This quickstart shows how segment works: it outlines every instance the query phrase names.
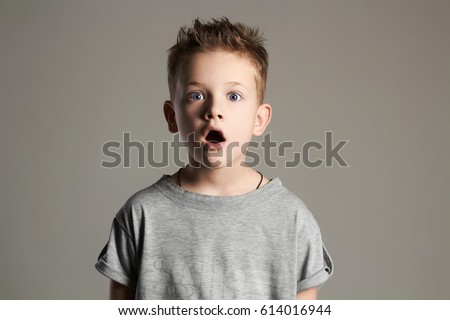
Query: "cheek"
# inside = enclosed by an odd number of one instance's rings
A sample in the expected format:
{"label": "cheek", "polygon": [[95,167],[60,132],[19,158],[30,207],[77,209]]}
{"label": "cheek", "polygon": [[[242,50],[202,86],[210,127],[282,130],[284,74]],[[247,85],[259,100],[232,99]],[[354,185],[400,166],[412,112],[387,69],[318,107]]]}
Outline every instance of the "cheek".
{"label": "cheek", "polygon": [[194,121],[194,119],[198,119],[198,118],[201,113],[202,108],[201,105],[189,105],[185,106],[181,106],[178,108],[176,113],[180,119],[186,119],[186,121]]}
{"label": "cheek", "polygon": [[253,109],[247,108],[244,110],[238,110],[234,116],[233,114],[233,119],[236,119],[236,123],[237,122],[242,126],[247,127],[250,125],[254,125],[256,118],[256,113]]}
{"label": "cheek", "polygon": [[253,133],[255,121],[252,121],[253,118],[250,114],[248,118],[241,117],[238,121],[237,121],[233,123],[232,135],[236,138],[233,139],[237,140],[246,141],[246,142],[251,140],[253,136]]}
{"label": "cheek", "polygon": [[180,124],[186,124],[190,123],[193,116],[192,114],[192,110],[189,110],[189,109],[182,106],[178,107],[175,112],[177,121]]}
{"label": "cheek", "polygon": [[176,117],[180,138],[184,141],[188,141],[188,136],[190,136],[194,131],[195,133],[197,126],[198,128],[198,122],[199,120],[197,116],[191,112],[178,112],[177,114],[176,112]]}

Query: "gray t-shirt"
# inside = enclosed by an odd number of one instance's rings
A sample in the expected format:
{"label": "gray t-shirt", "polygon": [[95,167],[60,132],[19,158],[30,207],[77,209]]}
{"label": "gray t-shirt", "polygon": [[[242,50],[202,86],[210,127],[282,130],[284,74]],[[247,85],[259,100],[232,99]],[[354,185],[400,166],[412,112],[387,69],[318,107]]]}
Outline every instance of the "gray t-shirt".
{"label": "gray t-shirt", "polygon": [[109,240],[95,265],[98,271],[117,282],[136,290],[135,299],[295,299],[296,292],[316,286],[322,286],[332,273],[333,263],[323,244],[318,224],[303,202],[285,188],[277,177],[258,189],[243,195],[233,196],[209,196],[186,191],[171,181],[166,175],[153,185],[134,194],[118,212],[113,222]]}

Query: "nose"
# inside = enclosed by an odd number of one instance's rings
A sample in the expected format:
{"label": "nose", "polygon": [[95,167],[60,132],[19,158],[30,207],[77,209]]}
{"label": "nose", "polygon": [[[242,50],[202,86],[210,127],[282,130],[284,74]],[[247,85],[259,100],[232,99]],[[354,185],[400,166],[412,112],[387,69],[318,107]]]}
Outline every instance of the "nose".
{"label": "nose", "polygon": [[223,113],[219,103],[214,99],[210,99],[205,105],[204,119],[208,121],[212,119],[222,120],[223,118]]}

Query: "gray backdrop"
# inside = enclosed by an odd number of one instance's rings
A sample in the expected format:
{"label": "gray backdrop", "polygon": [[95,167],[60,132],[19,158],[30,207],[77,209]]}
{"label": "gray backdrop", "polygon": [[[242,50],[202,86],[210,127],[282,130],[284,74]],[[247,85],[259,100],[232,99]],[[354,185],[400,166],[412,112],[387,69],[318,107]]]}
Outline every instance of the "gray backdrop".
{"label": "gray backdrop", "polygon": [[[161,142],[172,139],[163,121],[162,104],[168,97],[165,72],[166,50],[174,43],[178,28],[197,17],[206,18],[224,16],[264,29],[270,58],[267,100],[273,105],[274,115],[269,130],[276,141],[293,141],[297,152],[308,141],[324,142],[326,131],[332,131],[334,140],[349,140],[340,153],[350,167],[331,166],[284,168],[281,162],[276,168],[259,167],[267,177],[280,177],[285,185],[304,200],[320,224],[325,242],[335,261],[335,275],[320,292],[321,299],[450,299],[449,211],[450,179],[449,161],[450,77],[450,1],[379,0],[375,1],[93,1],[35,1],[1,0],[0,5],[1,201],[0,248],[0,299],[107,299],[108,281],[93,268],[97,255],[107,240],[113,216],[132,193],[151,184],[163,174],[174,172],[176,165],[161,169],[137,167],[137,151],[132,152],[131,168],[106,169],[101,167],[103,144],[110,140],[122,141],[123,132],[130,132],[132,140]],[[312,159],[323,156],[323,150],[311,154]]]}

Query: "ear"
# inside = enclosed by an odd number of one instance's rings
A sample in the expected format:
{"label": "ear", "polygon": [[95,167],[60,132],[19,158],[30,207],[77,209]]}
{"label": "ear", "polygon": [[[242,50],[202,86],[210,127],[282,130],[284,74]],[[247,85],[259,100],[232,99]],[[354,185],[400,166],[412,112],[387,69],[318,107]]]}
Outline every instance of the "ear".
{"label": "ear", "polygon": [[255,125],[253,131],[253,135],[256,136],[261,136],[264,132],[267,126],[270,122],[272,114],[272,109],[271,105],[267,104],[263,104],[258,107],[257,115],[255,121]]}
{"label": "ear", "polygon": [[175,113],[173,104],[170,100],[166,100],[164,103],[163,109],[165,118],[167,122],[169,131],[172,133],[174,133],[178,132],[178,129],[175,117]]}

